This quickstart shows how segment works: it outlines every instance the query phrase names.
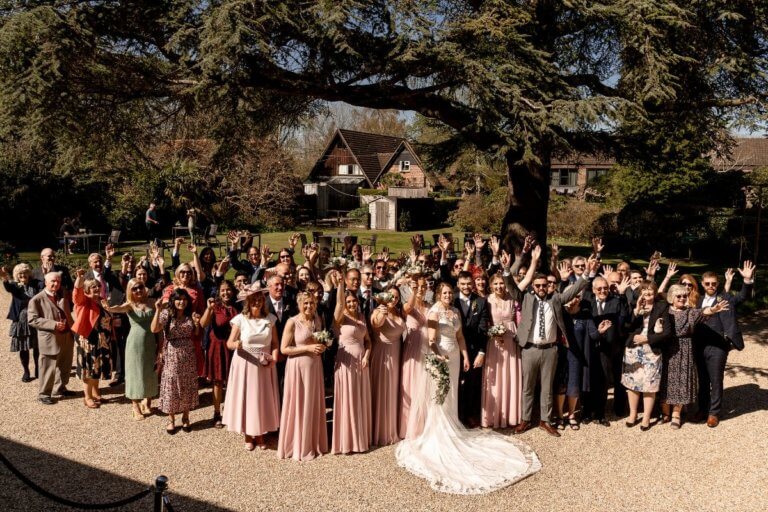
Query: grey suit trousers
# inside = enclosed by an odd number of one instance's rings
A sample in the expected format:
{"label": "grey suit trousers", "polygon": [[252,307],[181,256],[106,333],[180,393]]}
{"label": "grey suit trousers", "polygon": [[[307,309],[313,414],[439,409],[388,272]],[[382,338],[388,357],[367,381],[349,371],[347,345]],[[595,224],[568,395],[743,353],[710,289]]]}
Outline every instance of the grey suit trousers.
{"label": "grey suit trousers", "polygon": [[530,344],[520,352],[522,352],[523,389],[522,398],[522,421],[530,422],[532,418],[536,387],[539,382],[541,383],[539,399],[540,403],[540,420],[548,422],[552,416],[553,400],[552,388],[556,370],[557,358],[557,346],[544,349],[539,349]]}
{"label": "grey suit trousers", "polygon": [[65,342],[60,345],[60,352],[56,355],[39,354],[39,397],[49,397],[54,394],[60,394],[65,390],[70,378],[73,359],[74,343],[72,335],[68,335]]}

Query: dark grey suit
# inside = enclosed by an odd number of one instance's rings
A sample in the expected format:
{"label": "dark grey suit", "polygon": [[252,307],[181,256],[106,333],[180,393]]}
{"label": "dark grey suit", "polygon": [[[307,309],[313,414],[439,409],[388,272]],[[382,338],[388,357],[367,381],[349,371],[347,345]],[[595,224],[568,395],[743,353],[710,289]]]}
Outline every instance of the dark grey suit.
{"label": "dark grey suit", "polygon": [[[541,383],[540,394],[540,421],[549,421],[552,414],[552,400],[553,392],[552,388],[557,364],[557,350],[555,345],[545,348],[541,348],[533,344],[534,334],[533,330],[536,323],[536,310],[539,300],[536,294],[521,292],[510,276],[505,274],[504,278],[507,287],[514,300],[522,303],[522,315],[520,323],[517,329],[517,342],[522,348],[523,394],[523,404],[522,421],[530,422],[532,417],[535,391],[537,384]],[[563,316],[563,305],[571,300],[591,282],[585,278],[579,278],[564,290],[547,296],[544,301],[551,308],[556,328],[563,333],[567,332]]]}
{"label": "dark grey suit", "polygon": [[73,347],[73,338],[70,331],[62,332],[56,330],[56,323],[62,320],[66,320],[68,325],[72,323],[70,306],[68,300],[64,298],[57,298],[55,303],[44,290],[33,297],[30,301],[28,307],[28,324],[38,330],[39,361],[39,394],[41,398],[63,393],[69,380],[72,365]]}

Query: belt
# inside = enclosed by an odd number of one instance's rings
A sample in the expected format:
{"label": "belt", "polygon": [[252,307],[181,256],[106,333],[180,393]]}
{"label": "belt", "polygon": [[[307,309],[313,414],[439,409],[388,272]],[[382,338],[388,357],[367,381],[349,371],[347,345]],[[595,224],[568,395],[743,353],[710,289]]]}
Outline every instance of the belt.
{"label": "belt", "polygon": [[551,343],[541,344],[528,343],[525,347],[522,348],[526,349],[531,348],[535,348],[543,350],[546,349],[556,346],[557,345],[556,341]]}

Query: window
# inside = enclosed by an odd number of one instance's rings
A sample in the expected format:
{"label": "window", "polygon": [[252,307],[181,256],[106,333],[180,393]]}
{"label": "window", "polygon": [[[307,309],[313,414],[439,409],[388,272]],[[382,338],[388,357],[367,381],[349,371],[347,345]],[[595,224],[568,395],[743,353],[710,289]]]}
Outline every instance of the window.
{"label": "window", "polygon": [[343,164],[339,166],[339,170],[338,175],[351,175],[360,174],[358,166],[354,164]]}
{"label": "window", "polygon": [[409,172],[410,170],[410,161],[404,160],[399,161],[400,172]]}
{"label": "window", "polygon": [[587,184],[591,183],[594,179],[604,176],[608,173],[608,169],[588,169],[587,172]]}
{"label": "window", "polygon": [[577,187],[577,181],[578,171],[575,169],[560,169],[558,170],[552,170],[550,184],[551,187]]}

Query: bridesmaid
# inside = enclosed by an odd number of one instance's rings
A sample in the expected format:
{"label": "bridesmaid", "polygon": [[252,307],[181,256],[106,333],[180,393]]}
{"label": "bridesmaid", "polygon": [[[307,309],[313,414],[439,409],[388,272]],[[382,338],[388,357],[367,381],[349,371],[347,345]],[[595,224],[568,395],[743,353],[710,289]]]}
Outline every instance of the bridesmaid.
{"label": "bridesmaid", "polygon": [[[245,302],[242,313],[235,316],[231,321],[232,326],[227,345],[230,350],[235,350],[230,368],[223,422],[230,431],[244,434],[245,449],[252,452],[257,444],[261,450],[267,449],[263,439],[264,434],[278,429],[280,424],[279,398],[277,376],[275,364],[278,354],[278,342],[275,316],[268,313],[266,306],[266,288],[262,289],[259,282],[249,285],[245,285],[238,295],[238,301]],[[249,350],[243,348],[244,340]]]}
{"label": "bridesmaid", "polygon": [[323,373],[321,355],[326,349],[325,345],[316,341],[312,334],[322,329],[323,325],[317,313],[317,303],[313,296],[305,292],[300,292],[297,296],[297,303],[300,312],[286,322],[281,344],[281,352],[288,357],[285,370],[284,392],[277,454],[279,458],[292,458],[299,461],[311,460],[328,451]]}
{"label": "bridesmaid", "polygon": [[364,316],[359,310],[359,302],[356,293],[345,290],[345,283],[342,279],[337,292],[337,300],[334,316],[334,324],[338,333],[339,346],[335,360],[332,454],[368,451],[372,427],[371,412],[371,388],[369,370],[369,364],[371,345]]}
{"label": "bridesmaid", "polygon": [[221,412],[221,405],[224,399],[224,384],[228,378],[232,356],[232,350],[228,348],[227,340],[230,336],[231,329],[230,322],[238,312],[235,306],[236,289],[231,281],[225,280],[220,283],[217,294],[217,299],[211,298],[207,299],[207,307],[201,318],[201,327],[205,329],[212,324],[209,336],[209,342],[206,354],[205,378],[212,383],[214,414],[212,421],[214,428],[223,428]]}
{"label": "bridesmaid", "polygon": [[516,304],[508,292],[501,274],[496,274],[491,279],[492,294],[488,299],[491,309],[492,321],[494,325],[503,325],[507,329],[505,335],[492,338],[488,344],[485,364],[483,370],[483,377],[481,407],[481,426],[485,428],[505,428],[516,425],[521,421],[522,379],[522,365],[519,345],[515,342],[516,330]]}
{"label": "bridesmaid", "polygon": [[427,325],[426,315],[429,308],[425,301],[425,296],[428,288],[426,279],[423,275],[415,279],[415,285],[408,301],[404,304],[403,308],[406,315],[406,336],[403,349],[401,372],[399,438],[404,439],[417,437],[422,431],[424,424],[424,412],[411,407],[415,391],[422,388],[426,376],[423,361],[423,354],[428,350],[426,333]]}
{"label": "bridesmaid", "polygon": [[382,446],[396,443],[400,440],[398,429],[398,402],[400,359],[402,337],[406,327],[403,316],[399,290],[393,286],[387,290],[393,297],[388,303],[380,304],[371,315],[371,325],[374,335],[374,341],[371,360],[372,398],[373,430],[372,444]]}
{"label": "bridesmaid", "polygon": [[169,421],[166,427],[166,432],[172,435],[176,433],[175,414],[182,413],[182,431],[191,432],[189,412],[198,405],[198,383],[195,345],[192,337],[200,332],[200,315],[193,312],[193,301],[184,289],[179,288],[172,293],[168,301],[158,303],[151,325],[152,332],[157,333],[164,332],[164,339],[158,358],[163,361],[163,367],[160,385],[160,410],[169,415]]}
{"label": "bridesmaid", "polygon": [[[107,312],[114,313],[126,313],[129,320],[130,326],[126,342],[125,363],[125,396],[132,401],[133,419],[138,420],[143,420],[146,414],[151,414],[151,400],[158,395],[158,379],[155,370],[155,365],[157,346],[156,336],[151,329],[151,324],[154,313],[154,304],[148,304],[148,290],[145,284],[138,277],[129,280],[126,286],[126,302],[119,306],[110,307],[106,301],[102,301],[102,305]],[[145,404],[139,401],[145,399]]]}

